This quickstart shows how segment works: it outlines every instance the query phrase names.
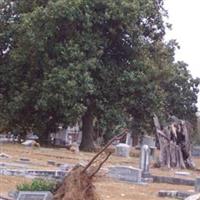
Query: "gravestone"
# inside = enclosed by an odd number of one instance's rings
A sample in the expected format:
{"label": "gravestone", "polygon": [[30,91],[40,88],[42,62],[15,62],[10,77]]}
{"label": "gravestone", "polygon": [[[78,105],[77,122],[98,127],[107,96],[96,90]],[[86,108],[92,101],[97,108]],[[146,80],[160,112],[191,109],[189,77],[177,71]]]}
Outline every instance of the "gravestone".
{"label": "gravestone", "polygon": [[26,141],[21,144],[28,147],[31,147],[35,141],[33,140],[26,140]]}
{"label": "gravestone", "polygon": [[133,140],[131,134],[132,133],[127,133],[126,138],[126,144],[132,147]]}
{"label": "gravestone", "polygon": [[154,160],[155,158],[155,153],[156,145],[155,138],[153,137],[151,137],[147,135],[146,135],[142,137],[141,146],[142,147],[144,145],[148,145],[148,146],[150,150],[150,154],[152,159]]}
{"label": "gravestone", "polygon": [[196,157],[200,157],[200,146],[194,146],[192,149],[192,153],[191,151],[192,155],[192,156]]}
{"label": "gravestone", "polygon": [[110,167],[108,172],[108,176],[112,178],[116,178],[116,179],[130,182],[139,183],[141,182],[142,174],[142,173],[141,169],[132,167],[130,166],[112,166],[114,167]]}
{"label": "gravestone", "polygon": [[122,143],[118,143],[120,144],[116,145],[116,155],[118,156],[125,157],[129,157],[130,147],[129,145]]}
{"label": "gravestone", "polygon": [[3,153],[0,153],[0,158],[4,159],[8,159],[12,157],[11,156],[7,154]]}
{"label": "gravestone", "polygon": [[188,172],[182,171],[179,171],[175,172],[175,175],[182,176],[188,176],[192,175]]}
{"label": "gravestone", "polygon": [[30,162],[30,159],[26,158],[20,158],[20,161],[23,162]]}
{"label": "gravestone", "polygon": [[59,166],[59,170],[64,171],[68,171],[74,167],[74,165],[70,164],[62,164]]}
{"label": "gravestone", "polygon": [[143,145],[141,150],[140,159],[140,168],[142,171],[142,177],[144,178],[148,178],[150,175],[149,169],[150,161],[150,150],[148,146],[149,145]]}
{"label": "gravestone", "polygon": [[56,162],[51,160],[48,160],[47,163],[48,165],[52,165],[55,166],[56,164]]}
{"label": "gravestone", "polygon": [[17,200],[53,200],[53,196],[51,192],[34,192],[30,191],[24,192],[25,191],[20,191],[18,195]]}
{"label": "gravestone", "polygon": [[150,146],[148,147],[151,148],[155,148],[155,138],[153,137],[147,136],[149,135],[145,135],[142,137],[141,146],[146,145]]}
{"label": "gravestone", "polygon": [[187,200],[199,200],[200,198],[200,193],[196,194],[194,194],[189,196],[186,198],[184,199]]}
{"label": "gravestone", "polygon": [[197,179],[196,177],[195,184],[195,190],[196,192],[200,192],[200,177],[198,177]]}

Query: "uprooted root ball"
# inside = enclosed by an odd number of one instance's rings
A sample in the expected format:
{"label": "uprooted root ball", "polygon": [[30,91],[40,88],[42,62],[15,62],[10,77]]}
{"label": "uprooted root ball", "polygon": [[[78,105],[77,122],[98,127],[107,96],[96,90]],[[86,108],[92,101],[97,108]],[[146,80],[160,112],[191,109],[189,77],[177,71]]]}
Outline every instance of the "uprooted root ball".
{"label": "uprooted root ball", "polygon": [[54,196],[54,200],[100,200],[100,198],[96,192],[95,187],[92,183],[92,177],[91,179],[87,172],[88,171],[85,171],[83,172],[84,167],[82,166],[75,166],[65,178],[61,186],[59,187]]}

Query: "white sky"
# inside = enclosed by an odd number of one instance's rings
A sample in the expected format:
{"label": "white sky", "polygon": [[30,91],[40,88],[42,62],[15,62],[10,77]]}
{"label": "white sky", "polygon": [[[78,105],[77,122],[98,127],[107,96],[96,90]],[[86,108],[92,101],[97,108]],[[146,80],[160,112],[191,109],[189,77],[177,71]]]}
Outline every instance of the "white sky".
{"label": "white sky", "polygon": [[[168,11],[169,17],[168,22],[172,24],[172,31],[167,32],[167,39],[176,39],[182,49],[176,51],[176,60],[182,60],[186,62],[189,66],[189,69],[194,77],[200,77],[200,21],[200,0],[165,0],[165,7]],[[198,106],[200,112],[200,93],[199,96],[199,101]]]}

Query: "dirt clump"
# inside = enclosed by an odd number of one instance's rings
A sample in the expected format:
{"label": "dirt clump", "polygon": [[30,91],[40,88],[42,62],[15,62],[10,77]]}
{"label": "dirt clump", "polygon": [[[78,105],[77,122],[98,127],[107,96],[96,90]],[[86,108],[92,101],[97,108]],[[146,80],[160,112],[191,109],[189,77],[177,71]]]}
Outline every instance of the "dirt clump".
{"label": "dirt clump", "polygon": [[97,193],[95,187],[92,182],[92,177],[86,172],[88,171],[83,171],[84,169],[84,167],[80,165],[76,165],[65,178],[62,184],[56,192],[54,196],[54,200],[100,200],[100,198]]}
{"label": "dirt clump", "polygon": [[79,164],[74,167],[64,179],[61,185],[55,193],[54,198],[54,200],[99,200],[101,199],[99,195],[97,193],[93,184],[93,180],[95,176],[99,171],[102,167],[103,165],[108,159],[112,153],[111,151],[107,152],[107,150],[112,143],[113,141],[118,140],[126,135],[126,131],[122,132],[124,133],[118,135],[109,141],[105,147],[100,150],[89,162],[86,166],[79,165]]}

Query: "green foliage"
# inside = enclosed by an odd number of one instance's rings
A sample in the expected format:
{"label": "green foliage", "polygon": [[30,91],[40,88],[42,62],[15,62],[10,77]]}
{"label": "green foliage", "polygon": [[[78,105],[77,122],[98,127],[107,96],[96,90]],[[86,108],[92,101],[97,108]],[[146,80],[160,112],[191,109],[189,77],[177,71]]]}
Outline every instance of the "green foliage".
{"label": "green foliage", "polygon": [[18,185],[17,186],[17,190],[20,191],[49,191],[54,192],[56,188],[56,186],[55,182],[50,181],[42,179],[35,179],[30,183],[25,183]]}
{"label": "green foliage", "polygon": [[[93,119],[97,120],[101,130],[109,134],[119,126],[127,126],[132,127],[134,135],[145,131],[152,132],[152,113],[157,113],[163,118],[170,112],[180,115],[187,113],[189,119],[196,109],[195,105],[197,92],[198,80],[193,79],[187,70],[178,63],[174,63],[174,50],[177,45],[175,41],[164,43],[165,25],[162,18],[166,15],[162,0],[122,0],[118,1],[108,0],[36,0],[32,1],[18,0],[13,5],[11,12],[0,14],[5,17],[5,29],[0,29],[3,37],[0,53],[3,52],[9,43],[9,50],[3,55],[0,71],[0,120],[5,127],[18,130],[24,132],[31,128],[46,138],[49,132],[55,131],[59,123],[72,124],[82,119],[85,115],[92,116],[89,123],[93,126]],[[181,98],[176,98],[178,94]],[[132,120],[130,123],[130,115]]]}

